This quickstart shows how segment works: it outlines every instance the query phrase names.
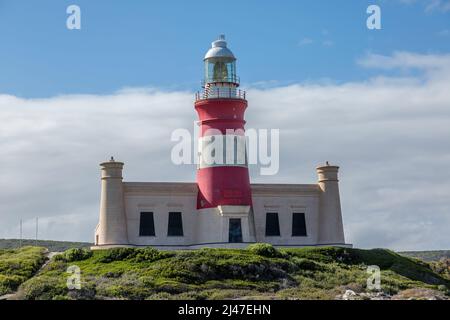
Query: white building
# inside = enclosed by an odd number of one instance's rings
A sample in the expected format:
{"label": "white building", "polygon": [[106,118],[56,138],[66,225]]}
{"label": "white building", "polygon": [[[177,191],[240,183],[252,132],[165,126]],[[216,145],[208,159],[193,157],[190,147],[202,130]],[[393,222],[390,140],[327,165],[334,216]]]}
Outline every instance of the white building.
{"label": "white building", "polygon": [[[95,249],[122,246],[151,246],[163,249],[189,249],[205,247],[244,247],[251,243],[260,242],[270,243],[278,247],[321,246],[351,246],[345,243],[341,211],[337,166],[325,165],[317,168],[318,182],[313,184],[250,184],[247,164],[200,165],[197,174],[197,183],[149,183],[123,182],[122,174],[123,163],[112,160],[101,164],[102,173],[100,217],[95,233]],[[210,126],[244,128],[244,114],[247,104],[243,91],[237,89],[239,81],[236,75],[235,57],[227,47],[226,40],[222,37],[215,42],[205,57],[206,73],[204,91],[197,99],[196,108],[200,118],[200,126]],[[207,131],[201,130],[203,139],[208,137]],[[204,156],[201,149],[200,157]]]}

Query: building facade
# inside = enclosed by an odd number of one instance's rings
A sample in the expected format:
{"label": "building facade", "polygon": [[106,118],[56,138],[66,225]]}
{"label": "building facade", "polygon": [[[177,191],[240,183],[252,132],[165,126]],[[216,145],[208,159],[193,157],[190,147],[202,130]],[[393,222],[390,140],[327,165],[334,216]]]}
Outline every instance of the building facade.
{"label": "building facade", "polygon": [[[244,247],[251,243],[263,242],[282,247],[297,246],[350,246],[345,243],[342,219],[338,181],[338,167],[327,164],[317,168],[318,182],[314,184],[251,184],[248,170],[244,115],[247,108],[246,93],[239,89],[239,78],[236,73],[236,58],[228,48],[225,39],[222,35],[215,41],[205,57],[205,79],[202,92],[196,95],[195,109],[198,113],[200,130],[198,155],[197,183],[145,183],[123,182],[122,172],[124,164],[113,159],[101,164],[102,174],[100,215],[95,234],[95,249],[120,246],[151,246],[164,249],[192,249],[204,247]],[[220,140],[226,147],[219,152],[210,146]]]}

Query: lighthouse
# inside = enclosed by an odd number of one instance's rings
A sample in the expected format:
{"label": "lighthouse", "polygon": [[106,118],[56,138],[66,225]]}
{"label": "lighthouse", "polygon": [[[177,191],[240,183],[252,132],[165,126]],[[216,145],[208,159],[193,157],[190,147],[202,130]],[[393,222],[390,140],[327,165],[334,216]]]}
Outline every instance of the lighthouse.
{"label": "lighthouse", "polygon": [[[246,92],[239,89],[240,82],[236,72],[236,58],[228,47],[224,35],[220,35],[207,52],[204,58],[204,65],[205,71],[202,89],[196,96],[195,108],[198,114],[200,130],[199,129],[198,153],[199,157],[197,175],[198,194],[197,199],[197,209],[205,211],[209,214],[218,214],[221,218],[221,223],[224,227],[228,225],[228,242],[240,242],[251,241],[254,233],[249,226],[251,220],[252,198],[247,159],[244,115],[247,108]],[[221,241],[226,240],[226,228],[222,228],[224,236]]]}
{"label": "lighthouse", "polygon": [[150,246],[166,250],[174,249],[223,248],[243,248],[254,242],[270,243],[277,247],[336,246],[352,247],[345,241],[339,187],[339,167],[328,163],[317,167],[318,182],[314,183],[280,184],[266,183],[250,184],[247,149],[254,149],[247,143],[245,131],[245,113],[248,105],[245,91],[241,90],[236,70],[236,57],[228,47],[224,36],[219,36],[204,56],[204,78],[201,91],[196,94],[195,101],[199,130],[198,140],[196,182],[137,182],[123,181],[123,163],[113,159],[101,163],[101,192],[98,224],[95,230],[95,249],[129,246],[134,247]]}

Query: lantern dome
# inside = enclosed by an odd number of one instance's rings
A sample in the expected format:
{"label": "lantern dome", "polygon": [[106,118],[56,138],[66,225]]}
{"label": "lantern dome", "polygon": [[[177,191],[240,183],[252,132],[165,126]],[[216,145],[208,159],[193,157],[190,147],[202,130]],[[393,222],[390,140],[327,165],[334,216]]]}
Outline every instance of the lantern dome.
{"label": "lantern dome", "polygon": [[212,47],[206,54],[204,60],[212,60],[219,59],[228,61],[232,61],[236,60],[235,56],[229,48],[227,48],[227,43],[224,35],[220,35],[218,40],[217,40],[212,43]]}

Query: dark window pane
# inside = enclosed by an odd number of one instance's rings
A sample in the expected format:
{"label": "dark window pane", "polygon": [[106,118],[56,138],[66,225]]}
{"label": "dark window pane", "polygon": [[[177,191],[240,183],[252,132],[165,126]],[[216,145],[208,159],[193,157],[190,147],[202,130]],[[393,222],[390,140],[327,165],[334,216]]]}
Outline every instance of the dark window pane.
{"label": "dark window pane", "polygon": [[183,236],[183,234],[182,213],[180,212],[169,212],[168,232],[168,236]]}
{"label": "dark window pane", "polygon": [[153,212],[141,212],[140,217],[140,226],[139,235],[142,236],[155,236],[154,221]]}
{"label": "dark window pane", "polygon": [[239,243],[243,241],[242,237],[241,220],[242,219],[230,219],[229,222],[229,242],[232,243]]}
{"label": "dark window pane", "polygon": [[280,232],[279,221],[278,213],[267,213],[266,216],[266,232],[265,230],[266,236],[280,236]]}
{"label": "dark window pane", "polygon": [[307,236],[306,227],[305,214],[303,213],[293,213],[292,235],[293,236]]}

